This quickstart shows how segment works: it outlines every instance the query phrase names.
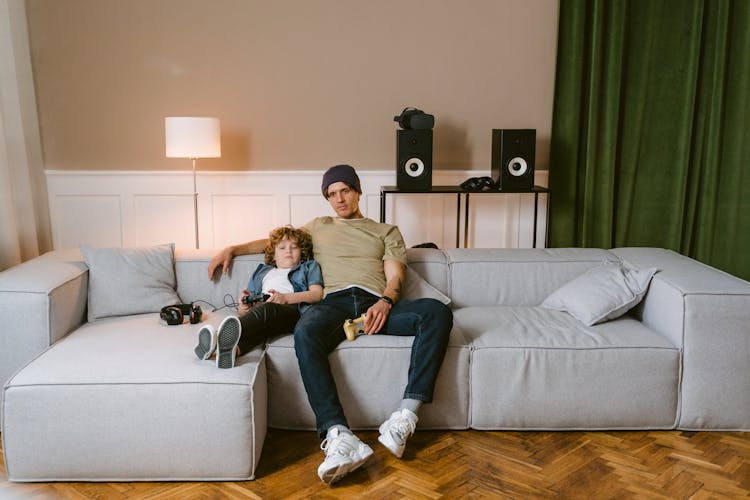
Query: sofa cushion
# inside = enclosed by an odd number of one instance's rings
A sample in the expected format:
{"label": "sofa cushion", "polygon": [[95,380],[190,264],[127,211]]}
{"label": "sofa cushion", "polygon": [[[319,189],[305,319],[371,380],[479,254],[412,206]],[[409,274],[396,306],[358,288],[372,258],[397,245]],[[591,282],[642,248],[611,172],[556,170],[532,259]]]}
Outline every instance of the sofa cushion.
{"label": "sofa cushion", "polygon": [[620,260],[614,255],[601,249],[554,248],[550,249],[450,249],[444,250],[449,260],[449,285],[448,294],[452,300],[452,307],[505,305],[512,306],[537,306],[554,290],[593,267],[609,261],[616,262]]}
{"label": "sofa cushion", "polygon": [[[337,383],[338,394],[350,427],[358,429],[376,429],[399,405],[406,385],[411,356],[411,348],[414,336],[360,335],[353,341],[344,341],[329,355],[333,376]],[[284,335],[270,340],[266,353],[269,386],[268,419],[270,427],[315,430],[315,417],[310,407],[299,371],[292,335]],[[455,325],[449,339],[449,345],[436,382],[433,402],[420,408],[419,429],[467,429],[469,424],[469,392],[470,348],[467,339]]]}
{"label": "sofa cushion", "polygon": [[[113,317],[84,325],[48,349],[15,375],[4,388],[5,414],[2,432],[7,472],[10,480],[27,481],[71,480],[245,480],[253,478],[266,433],[266,377],[264,352],[258,349],[238,358],[237,366],[230,370],[217,369],[214,360],[200,361],[193,353],[198,325],[167,326],[152,313],[125,317]],[[208,311],[206,321],[217,324],[221,317]]]}
{"label": "sofa cushion", "polygon": [[520,348],[557,348],[586,349],[632,347],[647,347],[671,349],[677,348],[665,338],[634,319],[627,317],[592,326],[585,326],[567,313],[539,307],[507,306],[462,308],[453,311],[455,321],[474,349],[489,347]]}
{"label": "sofa cushion", "polygon": [[498,307],[465,308],[454,311],[454,321],[471,341],[471,427],[477,429],[606,429],[673,428],[676,422],[680,371],[680,350],[663,337],[633,318],[625,317],[590,327],[585,326],[568,314],[538,307]]}
{"label": "sofa cushion", "polygon": [[436,249],[426,248],[407,248],[408,267],[416,272],[416,273],[433,287],[448,297],[449,293],[448,257],[445,251]]}
{"label": "sofa cushion", "polygon": [[221,273],[217,271],[210,281],[207,275],[208,264],[217,250],[211,249],[177,249],[175,253],[175,271],[177,278],[177,292],[184,301],[198,301],[203,306],[211,305],[219,308],[239,301],[240,291],[245,288],[251,275],[259,263],[263,262],[263,254],[254,254],[235,257],[232,261],[228,273]]}
{"label": "sofa cushion", "polygon": [[179,303],[180,299],[175,290],[176,282],[174,267],[174,243],[149,247],[127,248],[95,248],[81,244],[80,249],[89,270],[88,309],[88,321],[114,316],[157,312],[164,306]]}
{"label": "sofa cushion", "polygon": [[607,264],[589,269],[585,273],[562,286],[547,297],[542,303],[542,307],[568,312],[585,325],[589,326],[621,316],[641,301],[647,290],[652,277],[656,273],[656,268],[640,269],[628,268],[618,264]]}

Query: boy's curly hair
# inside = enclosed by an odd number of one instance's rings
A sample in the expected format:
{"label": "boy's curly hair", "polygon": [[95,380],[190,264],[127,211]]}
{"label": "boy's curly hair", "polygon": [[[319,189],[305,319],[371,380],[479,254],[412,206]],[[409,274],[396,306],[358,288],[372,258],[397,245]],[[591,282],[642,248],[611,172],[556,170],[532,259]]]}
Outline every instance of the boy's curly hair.
{"label": "boy's curly hair", "polygon": [[269,233],[268,243],[264,249],[265,261],[267,265],[276,265],[275,256],[275,250],[277,245],[285,238],[295,242],[301,251],[301,261],[313,259],[313,248],[311,234],[304,229],[296,228],[288,225],[276,228]]}

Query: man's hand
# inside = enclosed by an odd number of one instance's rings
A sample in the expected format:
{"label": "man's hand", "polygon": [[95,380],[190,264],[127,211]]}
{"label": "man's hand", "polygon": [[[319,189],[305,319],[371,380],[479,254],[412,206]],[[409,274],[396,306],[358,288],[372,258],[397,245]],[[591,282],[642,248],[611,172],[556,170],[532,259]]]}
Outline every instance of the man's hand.
{"label": "man's hand", "polygon": [[223,274],[228,273],[233,257],[241,255],[254,254],[258,254],[263,253],[268,240],[265,239],[251,241],[246,243],[226,247],[218,252],[212,259],[208,266],[208,279],[213,281],[215,272],[220,266]]}
{"label": "man's hand", "polygon": [[386,323],[392,306],[383,300],[378,300],[375,304],[368,309],[366,313],[366,317],[363,325],[363,329],[366,334],[370,335],[378,333]]}
{"label": "man's hand", "polygon": [[232,247],[226,247],[214,255],[208,266],[208,276],[209,280],[212,280],[218,267],[221,267],[221,273],[227,274],[233,257]]}
{"label": "man's hand", "polygon": [[[388,259],[384,260],[384,272],[386,279],[386,287],[383,294],[390,298],[394,304],[400,296],[401,286],[405,279],[406,266],[399,261]],[[377,333],[381,330],[386,323],[391,309],[393,305],[381,299],[367,310],[363,327],[365,332],[369,335]]]}

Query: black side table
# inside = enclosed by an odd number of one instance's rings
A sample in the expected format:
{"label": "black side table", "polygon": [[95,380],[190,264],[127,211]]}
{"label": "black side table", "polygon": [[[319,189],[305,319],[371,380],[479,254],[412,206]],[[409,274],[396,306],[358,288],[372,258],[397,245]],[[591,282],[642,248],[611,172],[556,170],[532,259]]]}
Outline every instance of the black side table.
{"label": "black side table", "polygon": [[[532,246],[536,249],[537,243],[537,219],[540,193],[549,193],[549,189],[541,186],[535,186],[530,190],[511,190],[471,191],[466,190],[458,186],[433,186],[429,189],[425,190],[417,190],[401,189],[396,186],[380,186],[380,222],[385,222],[386,206],[388,194],[456,194],[456,248],[460,248],[460,232],[461,198],[463,194],[464,200],[464,248],[467,248],[468,238],[469,214],[469,200],[471,194],[534,194],[533,240]],[[545,247],[547,242],[545,231]]]}

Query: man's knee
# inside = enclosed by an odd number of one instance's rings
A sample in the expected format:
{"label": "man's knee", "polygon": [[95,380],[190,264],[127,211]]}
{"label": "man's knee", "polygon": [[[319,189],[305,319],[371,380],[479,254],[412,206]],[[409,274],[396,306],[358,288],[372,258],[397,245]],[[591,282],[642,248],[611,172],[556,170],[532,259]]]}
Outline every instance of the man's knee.
{"label": "man's knee", "polygon": [[447,330],[452,329],[453,317],[450,307],[436,299],[430,298],[419,299],[423,304],[423,308],[426,313],[426,316],[432,319],[439,324],[444,325]]}
{"label": "man's knee", "polygon": [[311,345],[311,340],[315,339],[311,333],[311,329],[307,327],[299,321],[293,330],[294,344],[295,350],[306,349]]}
{"label": "man's knee", "polygon": [[325,322],[322,322],[320,316],[321,312],[310,310],[303,314],[295,326],[293,334],[295,351],[299,354],[309,355],[315,352],[328,352],[333,349],[327,345],[328,343],[325,333]]}

